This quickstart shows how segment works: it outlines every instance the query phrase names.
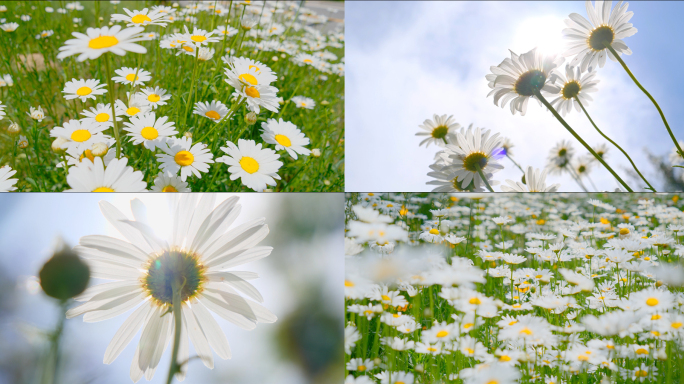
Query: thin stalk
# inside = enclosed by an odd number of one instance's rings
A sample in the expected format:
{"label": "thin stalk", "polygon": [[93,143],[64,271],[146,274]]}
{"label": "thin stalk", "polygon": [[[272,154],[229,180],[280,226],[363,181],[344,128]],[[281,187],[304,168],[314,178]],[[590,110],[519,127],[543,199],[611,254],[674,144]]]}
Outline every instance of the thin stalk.
{"label": "thin stalk", "polygon": [[480,164],[475,164],[475,168],[476,168],[478,173],[483,181],[486,187],[489,191],[493,193],[494,191],[488,182],[487,179],[482,171],[482,170],[479,165]]}
{"label": "thin stalk", "polygon": [[535,96],[542,102],[571,134],[602,164],[608,169],[608,170],[628,192],[634,192],[617,174],[583,139],[572,129],[558,113],[548,101],[543,97],[538,89],[535,89],[534,92]]}
{"label": "thin stalk", "polygon": [[590,116],[577,96],[575,96],[575,100],[576,100],[587,117],[596,130],[607,140],[616,147],[623,153],[637,173],[653,192],[657,192],[652,186],[645,178],[638,169],[626,151],[622,148],[616,143],[612,140],[599,129]]}
{"label": "thin stalk", "polygon": [[109,55],[105,53],[105,67],[107,78],[108,88],[108,92],[110,96],[110,101],[112,112],[113,128],[114,134],[116,141],[116,155],[117,159],[121,157],[121,143],[116,116],[115,106],[115,102],[114,87],[111,76],[109,59]]}
{"label": "thin stalk", "polygon": [[68,301],[62,301],[60,304],[59,320],[55,329],[49,336],[50,342],[50,349],[45,368],[41,382],[44,384],[52,384],[58,382],[59,355],[60,343],[63,333],[66,316],[67,306]]}
{"label": "thin stalk", "polygon": [[506,157],[523,173],[524,176],[525,172],[518,163],[514,160],[512,158],[508,153],[506,153]]}
{"label": "thin stalk", "polygon": [[181,367],[178,361],[178,356],[180,343],[181,329],[181,291],[183,284],[179,281],[175,281],[173,285],[173,298],[172,302],[173,307],[174,327],[174,341],[172,354],[171,358],[172,358],[168,374],[166,383],[169,384],[173,381],[173,376],[181,371]]}
{"label": "thin stalk", "polygon": [[196,71],[198,64],[198,57],[199,47],[197,47],[195,51],[196,52],[194,65],[193,66],[193,74],[191,84],[190,93],[187,100],[185,112],[183,118],[183,124],[186,125],[187,120],[187,116],[190,106],[192,103],[192,98],[195,86],[196,72]]}
{"label": "thin stalk", "polygon": [[650,94],[638,81],[629,69],[626,64],[610,44],[611,43],[603,43],[610,51],[613,55],[620,63],[631,78],[639,88],[643,91],[656,107],[667,130],[678,151],[680,156],[684,157],[684,152],[680,146],[673,133],[661,109],[656,101]]}

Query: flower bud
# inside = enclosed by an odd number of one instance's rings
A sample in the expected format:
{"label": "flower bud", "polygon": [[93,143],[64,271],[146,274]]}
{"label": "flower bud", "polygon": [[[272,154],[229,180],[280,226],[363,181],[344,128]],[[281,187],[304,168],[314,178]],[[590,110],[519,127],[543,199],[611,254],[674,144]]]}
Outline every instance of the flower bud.
{"label": "flower bud", "polygon": [[26,149],[29,145],[29,143],[26,137],[22,135],[22,137],[21,135],[17,144],[20,149]]}
{"label": "flower bud", "polygon": [[93,143],[92,147],[91,152],[93,156],[102,157],[104,157],[108,152],[109,148],[106,143],[99,142],[95,142],[97,143]]}
{"label": "flower bud", "polygon": [[311,152],[312,156],[316,157],[320,157],[321,155],[321,150],[318,148],[313,148]]}
{"label": "flower bud", "polygon": [[45,117],[44,111],[43,111],[41,106],[37,106],[39,107],[37,109],[32,107],[30,107],[30,112],[28,112],[28,114],[31,118],[40,122],[42,122],[42,121]]}
{"label": "flower bud", "polygon": [[254,125],[257,121],[257,117],[256,113],[252,112],[250,112],[245,115],[245,121],[249,126]]}
{"label": "flower bud", "polygon": [[40,284],[44,292],[49,296],[64,301],[82,293],[87,287],[90,277],[90,270],[87,264],[72,250],[60,239],[54,254],[43,266],[39,274]]}
{"label": "flower bud", "polygon": [[193,135],[192,136],[192,132],[188,131],[184,133],[183,136],[188,139],[192,139]]}
{"label": "flower bud", "polygon": [[9,134],[13,135],[17,134],[21,131],[21,127],[16,122],[12,121],[11,120],[11,124],[8,126],[7,130]]}
{"label": "flower bud", "polygon": [[62,137],[58,137],[53,141],[51,146],[52,150],[56,153],[61,154],[65,153],[65,149],[62,148],[62,145],[66,143],[68,140]]}

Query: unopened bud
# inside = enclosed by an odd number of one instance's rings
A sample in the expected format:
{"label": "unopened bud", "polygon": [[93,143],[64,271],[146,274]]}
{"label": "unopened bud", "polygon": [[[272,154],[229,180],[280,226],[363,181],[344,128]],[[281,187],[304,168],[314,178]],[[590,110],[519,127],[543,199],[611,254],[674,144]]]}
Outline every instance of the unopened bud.
{"label": "unopened bud", "polygon": [[321,150],[318,148],[313,148],[311,152],[312,156],[316,157],[320,157],[321,155]]}
{"label": "unopened bud", "polygon": [[90,277],[90,270],[87,264],[72,250],[60,240],[53,255],[43,266],[39,274],[40,284],[44,292],[49,296],[64,301],[82,293],[87,287]]}
{"label": "unopened bud", "polygon": [[91,152],[93,156],[102,157],[104,157],[108,152],[109,148],[106,143],[99,142],[95,142],[92,146]]}
{"label": "unopened bud", "polygon": [[14,134],[18,134],[21,130],[21,127],[16,122],[12,121],[11,122],[7,129],[8,133],[14,135]]}
{"label": "unopened bud", "polygon": [[61,145],[65,144],[68,140],[62,137],[57,137],[52,143],[51,147],[53,151],[59,154],[63,154],[66,150]]}
{"label": "unopened bud", "polygon": [[20,149],[24,149],[28,147],[29,145],[29,143],[26,137],[22,135],[19,139],[18,144],[17,144]]}
{"label": "unopened bud", "polygon": [[250,112],[245,115],[245,121],[249,126],[254,125],[257,121],[257,117],[256,113],[252,112]]}
{"label": "unopened bud", "polygon": [[188,131],[184,133],[183,136],[188,139],[192,139],[193,135],[192,136],[192,132]]}

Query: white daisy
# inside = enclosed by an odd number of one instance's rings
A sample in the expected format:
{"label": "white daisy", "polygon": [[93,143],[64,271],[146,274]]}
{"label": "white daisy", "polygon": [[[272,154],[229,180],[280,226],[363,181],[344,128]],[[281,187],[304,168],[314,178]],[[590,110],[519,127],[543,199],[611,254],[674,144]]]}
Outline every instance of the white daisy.
{"label": "white daisy", "polygon": [[197,46],[202,46],[211,43],[220,41],[220,38],[217,36],[212,36],[215,32],[209,32],[205,30],[194,27],[191,34],[186,26],[184,26],[185,32],[186,37],[187,36],[188,40],[192,41],[193,44]]}
{"label": "white daisy", "polygon": [[427,148],[432,143],[439,145],[442,145],[449,134],[454,134],[456,130],[460,128],[460,124],[456,122],[452,115],[447,116],[446,114],[440,116],[436,114],[433,115],[434,121],[427,119],[422,123],[424,124],[418,126],[427,132],[420,132],[415,135],[418,136],[429,136],[420,142],[419,146],[425,143]]}
{"label": "white daisy", "polygon": [[[247,281],[258,277],[256,273],[226,271],[231,268],[269,256],[273,247],[257,246],[267,235],[269,230],[262,217],[230,229],[240,211],[237,196],[227,199],[214,208],[216,194],[182,194],[178,200],[171,200],[172,234],[166,239],[159,238],[146,223],[145,216],[146,207],[138,199],[130,201],[135,220],[131,220],[107,201],[100,202],[100,207],[104,216],[119,232],[125,240],[101,235],[84,236],[74,250],[89,263],[92,276],[115,281],[91,287],[75,299],[86,303],[68,310],[67,317],[71,318],[85,314],[84,321],[95,322],[115,317],[137,307],[116,333],[104,354],[104,363],[109,364],[116,359],[140,330],[142,331],[131,366],[130,377],[135,383],[144,375],[150,381],[177,326],[181,337],[178,359],[181,369],[176,378],[183,379],[188,365],[190,341],[194,345],[195,352],[207,367],[214,368],[212,349],[223,359],[231,358],[230,346],[223,331],[212,315],[211,311],[243,329],[250,330],[255,328],[257,323],[273,323],[278,319],[261,304],[263,298],[256,288]],[[180,325],[174,322],[177,315],[181,320]],[[256,301],[246,300],[240,293]]]}
{"label": "white daisy", "polygon": [[237,87],[232,95],[236,97],[244,98],[246,100],[248,109],[258,114],[260,113],[260,106],[274,113],[278,112],[279,107],[278,98],[276,95],[278,88],[271,86],[259,86],[255,87],[251,86],[244,86],[242,89]]}
{"label": "white daisy", "polygon": [[[511,51],[511,58],[506,58],[497,66],[490,66],[491,74],[486,75],[486,79],[489,81],[488,86],[492,89],[486,97],[493,95],[494,104],[498,106],[500,101],[502,109],[511,100],[510,108],[512,113],[520,112],[524,116],[527,108],[527,104],[531,96],[536,99],[535,92],[542,91],[558,93],[558,87],[547,81],[553,70],[563,62],[564,58],[555,55],[545,56],[540,53],[535,48],[530,51],[519,56]],[[541,102],[537,100],[541,107]]]}
{"label": "white daisy", "polygon": [[210,102],[196,102],[194,108],[193,113],[210,119],[216,123],[218,123],[223,120],[225,116],[229,113],[229,109],[220,101],[214,101]]}
{"label": "white daisy", "polygon": [[310,65],[314,66],[320,62],[319,58],[310,54],[302,53],[300,53],[291,59],[298,65],[301,66],[306,65]]}
{"label": "white daisy", "polygon": [[151,189],[151,191],[156,192],[192,192],[190,188],[188,187],[188,183],[184,181],[177,175],[167,172],[160,172],[154,180],[154,184]]}
{"label": "white daisy", "polygon": [[136,171],[131,167],[126,165],[128,160],[127,158],[113,159],[105,169],[103,161],[100,157],[95,157],[93,163],[89,160],[85,159],[79,165],[70,167],[67,177],[67,181],[71,189],[66,192],[146,192],[147,185],[143,180],[144,174],[140,171]]}
{"label": "white daisy", "polygon": [[[116,144],[116,140],[107,136],[101,136],[101,141],[94,141],[91,147],[79,153],[77,147],[72,147],[66,150],[67,167],[74,166],[82,164],[84,159],[88,159],[91,161],[83,164],[91,167],[95,160],[95,157],[101,157],[106,168],[112,160],[116,159],[116,150],[111,150],[111,147]],[[61,160],[57,165],[58,168],[63,168],[65,163]]]}
{"label": "white daisy", "polygon": [[594,100],[586,93],[598,92],[597,84],[600,80],[593,80],[597,72],[592,72],[582,73],[579,67],[572,67],[566,64],[566,78],[558,71],[554,72],[549,81],[559,86],[559,96],[549,103],[564,116],[572,110],[573,104],[577,112],[581,112],[581,108],[575,97],[579,98],[583,106],[587,106],[588,102]]}
{"label": "white daisy", "polygon": [[462,188],[466,188],[472,181],[475,188],[478,188],[484,183],[478,171],[480,169],[489,182],[489,185],[499,183],[495,181],[490,181],[493,173],[500,171],[504,167],[496,161],[501,157],[501,139],[498,133],[490,137],[490,131],[485,129],[484,134],[480,128],[473,129],[469,128],[465,133],[457,132],[457,144],[447,144],[444,153],[450,161],[449,166],[453,169]]}
{"label": "white daisy", "polygon": [[476,189],[471,183],[468,187],[468,190],[464,189],[458,179],[458,174],[448,166],[446,166],[441,162],[429,166],[434,171],[427,174],[427,175],[436,179],[425,183],[428,185],[437,185],[431,192],[462,192],[466,191],[475,192],[485,192],[483,185]]}
{"label": "white daisy", "polygon": [[209,163],[214,163],[212,154],[204,143],[198,143],[192,146],[192,140],[186,137],[179,138],[169,138],[165,141],[165,145],[158,146],[165,153],[155,155],[162,164],[161,167],[162,171],[167,171],[173,174],[177,174],[180,169],[181,180],[185,181],[188,176],[193,174],[201,179],[201,172],[207,172],[209,169]]}
{"label": "white daisy", "polygon": [[93,142],[102,142],[108,137],[100,133],[107,128],[107,127],[98,123],[74,119],[63,123],[63,127],[54,127],[50,132],[50,136],[52,137],[65,139],[66,141],[62,146],[63,149],[67,149],[74,148],[76,152],[81,153],[92,146]]}
{"label": "white daisy", "polygon": [[130,118],[129,122],[124,123],[124,130],[128,132],[128,136],[132,137],[133,144],[137,145],[142,143],[145,148],[152,150],[158,147],[163,147],[166,139],[178,133],[175,129],[173,122],[168,122],[168,117],[162,116],[157,119],[154,111],[149,113],[139,114]]}
{"label": "white daisy", "polygon": [[219,35],[227,37],[233,36],[237,34],[238,30],[228,25],[224,26],[217,26],[215,30],[213,32]]}
{"label": "white daisy", "polygon": [[126,22],[128,27],[140,27],[148,25],[159,25],[165,27],[169,21],[166,17],[166,13],[160,12],[157,10],[149,10],[145,8],[139,11],[137,10],[131,11],[127,8],[123,8],[127,15],[121,14],[112,14],[111,19],[118,22],[119,21]]}
{"label": "white daisy", "polygon": [[118,76],[111,78],[116,82],[122,84],[130,84],[134,83],[142,85],[151,79],[150,72],[143,69],[123,67],[114,71]]}
{"label": "white daisy", "polygon": [[241,179],[242,184],[255,191],[263,191],[268,185],[275,186],[277,182],[273,179],[281,179],[277,173],[283,163],[277,160],[279,156],[275,151],[267,148],[262,149],[262,144],[257,144],[252,140],[247,140],[239,139],[237,147],[233,142],[226,141],[227,147],[220,147],[228,155],[217,158],[216,162],[223,162],[229,166],[228,170],[231,180]]}
{"label": "white daisy", "polygon": [[614,61],[618,61],[606,47],[607,43],[619,54],[631,55],[632,51],[627,46],[622,39],[634,35],[638,31],[629,22],[634,12],[627,12],[628,4],[621,1],[611,10],[612,2],[596,1],[596,8],[593,7],[591,1],[586,1],[586,7],[589,21],[577,13],[571,13],[565,23],[569,28],[564,29],[563,33],[568,41],[568,49],[562,54],[567,57],[577,55],[569,64],[574,67],[578,65],[582,72],[587,70],[591,71],[598,67],[602,68],[606,61],[606,56]]}
{"label": "white daisy", "polygon": [[100,84],[100,81],[96,79],[73,79],[66,83],[63,89],[64,97],[67,100],[79,98],[84,102],[88,99],[92,99],[95,100],[97,95],[102,95],[108,91],[104,88],[107,84]]}
{"label": "white daisy", "polygon": [[115,25],[111,27],[93,28],[88,28],[86,34],[75,32],[71,33],[77,39],[71,39],[66,41],[64,46],[58,48],[61,52],[56,56],[59,60],[79,53],[78,61],[97,58],[108,51],[123,57],[127,51],[143,54],[147,52],[146,48],[134,43],[145,39],[142,35],[144,28],[140,27],[129,28],[122,30],[120,25]]}
{"label": "white daisy", "polygon": [[544,170],[540,175],[540,170],[530,166],[527,169],[524,176],[524,182],[515,182],[511,180],[505,180],[510,186],[503,185],[500,187],[503,192],[556,192],[560,186],[558,183],[547,187],[545,181],[547,170]]}
{"label": "white daisy", "polygon": [[[98,103],[96,107],[92,108],[89,110],[83,110],[81,114],[85,116],[82,120],[81,118],[82,123],[93,124],[97,124],[101,125],[106,128],[113,127],[112,111],[111,104],[106,104]],[[120,116],[123,115],[122,111],[115,108],[116,116]],[[119,117],[116,117],[116,121],[120,121],[123,120]]]}
{"label": "white daisy", "polygon": [[17,183],[18,179],[10,179],[10,177],[14,175],[17,171],[12,169],[10,166],[6,165],[7,166],[0,167],[0,192],[6,192],[13,191],[17,189],[14,185]]}
{"label": "white daisy", "polygon": [[280,118],[279,120],[269,119],[262,124],[262,138],[266,143],[275,144],[276,150],[286,150],[289,155],[296,159],[298,158],[297,154],[301,154],[305,156],[309,155],[311,151],[303,146],[310,144],[309,140],[292,122],[287,122]]}
{"label": "white daisy", "polygon": [[144,100],[147,105],[153,109],[155,109],[159,106],[166,105],[166,101],[170,99],[172,95],[165,93],[168,92],[164,89],[159,87],[147,87],[149,88],[142,89],[140,95]]}
{"label": "white daisy", "polygon": [[0,103],[0,120],[5,119],[3,118],[7,115],[6,114],[4,110],[6,108],[5,104],[4,106],[1,100]]}
{"label": "white daisy", "polygon": [[313,109],[314,108],[316,104],[314,100],[313,99],[302,96],[295,96],[291,98],[291,100],[295,104],[297,108]]}
{"label": "white daisy", "polygon": [[138,93],[130,97],[127,106],[122,100],[116,100],[115,105],[118,110],[122,112],[122,114],[129,117],[129,118],[135,116],[140,113],[146,113],[151,111],[151,107],[147,101],[147,98],[142,94]]}
{"label": "white daisy", "polygon": [[236,89],[241,89],[246,86],[257,86],[268,85],[277,80],[277,76],[269,67],[262,63],[248,58],[238,57],[232,57],[227,64],[228,66],[225,70],[226,77],[225,81]]}
{"label": "white daisy", "polygon": [[1,29],[6,32],[14,32],[19,26],[19,24],[15,22],[10,22],[12,23],[8,23],[2,24],[0,25],[0,29]]}

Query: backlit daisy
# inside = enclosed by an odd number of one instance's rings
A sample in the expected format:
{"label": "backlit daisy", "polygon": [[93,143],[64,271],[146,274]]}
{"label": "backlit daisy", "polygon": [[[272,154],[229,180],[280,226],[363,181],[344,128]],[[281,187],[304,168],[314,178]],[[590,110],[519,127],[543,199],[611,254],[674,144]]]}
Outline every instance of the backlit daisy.
{"label": "backlit daisy", "polygon": [[111,78],[116,82],[122,84],[130,84],[134,83],[140,85],[145,85],[143,84],[151,79],[150,72],[143,69],[123,67],[114,71],[118,76]]}
{"label": "backlit daisy", "polygon": [[127,165],[128,158],[113,159],[105,169],[103,161],[100,157],[95,157],[93,162],[86,159],[82,161],[79,165],[70,167],[67,177],[67,181],[71,189],[66,192],[146,192],[147,185],[143,180],[144,175],[141,171],[136,171],[131,167]]}
{"label": "backlit daisy", "polygon": [[[82,113],[85,117],[81,120],[83,123],[98,124],[108,128],[113,126],[112,111],[111,104],[106,104],[98,103],[97,106],[88,110],[83,109]],[[123,113],[115,108],[116,116],[123,116]],[[121,121],[121,117],[117,117],[116,120]]]}
{"label": "backlit daisy", "polygon": [[289,155],[296,159],[298,158],[297,153],[306,156],[310,155],[310,150],[304,147],[310,143],[309,139],[291,122],[287,122],[280,118],[279,120],[269,119],[262,124],[262,132],[261,136],[264,142],[275,145],[276,150],[286,150]]}
{"label": "backlit daisy", "polygon": [[0,192],[6,192],[13,191],[17,189],[14,185],[17,183],[18,179],[11,179],[10,177],[14,175],[17,171],[12,169],[10,166],[7,165],[0,167]]}
{"label": "backlit daisy", "polygon": [[145,8],[139,11],[137,10],[131,11],[126,8],[122,8],[127,15],[121,14],[112,14],[111,19],[118,22],[119,21],[126,22],[128,27],[140,27],[148,25],[159,25],[165,27],[169,21],[166,17],[166,13],[160,12],[157,10],[149,10]]}
{"label": "backlit daisy", "polygon": [[80,153],[90,148],[93,143],[99,141],[104,141],[106,137],[101,132],[108,128],[107,126],[97,123],[74,119],[63,123],[63,127],[54,127],[50,132],[50,136],[52,137],[65,139],[66,141],[62,146],[63,149],[75,148],[76,152]]}
{"label": "backlit daisy", "polygon": [[[216,195],[182,194],[178,200],[171,200],[172,234],[167,238],[159,238],[154,229],[148,226],[139,214],[147,209],[138,199],[130,202],[135,222],[106,201],[100,203],[101,210],[108,222],[114,226],[125,239],[96,235],[82,237],[74,250],[87,261],[94,277],[115,281],[91,287],[75,299],[86,303],[70,309],[67,313],[68,319],[84,314],[84,322],[94,322],[111,318],[137,307],[115,335],[104,354],[104,362],[109,365],[116,359],[141,329],[142,331],[131,366],[130,377],[135,383],[144,375],[148,380],[152,379],[166,346],[173,343],[174,327],[179,326],[181,338],[177,362],[184,368],[189,358],[189,343],[193,344],[195,352],[207,367],[214,368],[212,349],[223,359],[231,358],[230,346],[223,331],[212,315],[210,310],[244,330],[254,329],[257,323],[273,323],[278,319],[261,304],[263,298],[256,288],[246,280],[256,279],[257,274],[250,272],[232,272],[227,270],[271,255],[272,247],[258,245],[267,235],[269,230],[263,217],[229,229],[240,212],[238,197],[230,197],[214,208]],[[174,309],[182,320],[180,324],[174,323]],[[186,367],[176,376],[184,379]],[[255,301],[246,300],[241,294]]]}
{"label": "backlit daisy", "polygon": [[545,182],[547,170],[542,171],[540,175],[540,169],[536,169],[530,166],[527,169],[524,176],[524,183],[520,182],[515,182],[511,180],[505,180],[509,185],[503,185],[500,187],[503,192],[556,192],[560,186],[558,183],[547,187]]}
{"label": "backlit daisy", "polygon": [[622,39],[633,35],[638,32],[629,21],[633,17],[633,12],[627,12],[628,4],[621,1],[611,10],[612,2],[596,1],[596,8],[592,5],[591,1],[586,1],[586,8],[589,20],[576,13],[571,13],[565,23],[569,28],[564,29],[563,33],[568,41],[568,49],[562,54],[567,57],[577,55],[569,64],[574,67],[578,66],[582,72],[587,70],[591,71],[597,67],[602,68],[606,61],[606,56],[612,60],[618,61],[606,47],[607,43],[619,54],[631,55],[632,51],[627,46]]}
{"label": "backlit daisy", "polygon": [[279,156],[275,151],[267,148],[262,149],[262,143],[257,144],[252,140],[247,140],[239,139],[237,147],[233,142],[226,141],[227,147],[220,147],[228,155],[217,158],[216,162],[223,162],[229,166],[228,170],[231,180],[241,179],[242,184],[255,191],[263,191],[268,185],[275,186],[277,182],[273,179],[281,179],[277,172],[283,163],[277,160]]}
{"label": "backlit daisy", "polygon": [[314,108],[316,104],[314,100],[313,99],[302,96],[293,96],[291,100],[295,105],[298,108],[312,109]]}
{"label": "backlit daisy", "polygon": [[[536,91],[542,91],[558,93],[558,87],[546,81],[553,70],[565,60],[555,55],[545,56],[540,53],[535,48],[528,52],[518,55],[511,51],[511,58],[506,58],[497,66],[490,66],[491,74],[486,75],[486,79],[489,81],[488,86],[492,89],[486,97],[493,96],[494,104],[503,108],[509,100],[512,114],[519,112],[524,116],[526,112],[529,99],[534,96]],[[540,106],[541,102],[537,100]]]}
{"label": "backlit daisy", "polygon": [[185,181],[189,175],[193,174],[199,178],[201,178],[200,172],[207,172],[209,169],[209,163],[214,163],[213,156],[205,144],[199,143],[192,145],[192,139],[185,137],[179,138],[168,138],[163,145],[158,146],[165,154],[156,154],[156,156],[161,163],[161,170],[176,174],[180,171],[181,180]]}
{"label": "backlit daisy", "polygon": [[133,144],[137,145],[142,143],[145,148],[152,150],[163,145],[165,139],[178,133],[175,129],[173,122],[169,122],[167,116],[162,116],[157,119],[154,111],[149,113],[139,114],[130,118],[129,122],[124,123],[124,130],[128,132],[128,136],[132,137]]}
{"label": "backlit daisy", "polygon": [[452,115],[447,116],[446,114],[440,116],[434,113],[433,117],[434,121],[427,118],[419,127],[426,131],[417,133],[416,136],[429,136],[420,142],[419,147],[426,142],[426,147],[433,143],[439,145],[444,144],[444,141],[449,134],[454,134],[456,130],[460,128],[460,124],[456,122]]}
{"label": "backlit daisy", "polygon": [[211,102],[196,102],[194,108],[193,113],[201,116],[206,117],[217,123],[223,120],[225,116],[229,113],[229,109],[221,102],[215,100]]}
{"label": "backlit daisy", "polygon": [[565,78],[559,71],[555,71],[551,77],[550,81],[554,83],[560,87],[559,96],[550,102],[553,107],[563,115],[564,115],[572,110],[573,104],[577,112],[581,112],[580,104],[574,98],[579,98],[582,105],[587,106],[588,102],[593,100],[587,93],[597,92],[598,90],[596,86],[600,80],[593,80],[597,72],[592,72],[582,73],[579,67],[572,67],[567,64],[565,70],[566,74]]}
{"label": "backlit daisy", "polygon": [[190,188],[188,187],[188,183],[184,181],[177,175],[167,172],[160,172],[154,180],[154,184],[151,189],[151,191],[156,192],[192,192]]}
{"label": "backlit daisy", "polygon": [[269,67],[262,63],[248,58],[238,57],[232,57],[229,61],[225,70],[226,77],[225,81],[236,89],[241,89],[245,86],[251,86],[249,87],[268,85],[277,80],[277,76]]}
{"label": "backlit daisy", "polygon": [[170,99],[171,95],[166,93],[167,91],[159,87],[147,87],[149,88],[142,89],[140,94],[143,98],[146,104],[153,109],[155,109],[159,106],[166,105],[166,101]]}
{"label": "backlit daisy", "polygon": [[63,89],[64,97],[67,100],[71,100],[79,97],[84,103],[87,99],[91,99],[95,100],[97,95],[102,95],[108,91],[104,88],[107,84],[100,84],[100,81],[96,79],[73,79],[66,83]]}
{"label": "backlit daisy", "polygon": [[[445,155],[449,158],[450,162],[449,166],[453,169],[462,188],[466,188],[472,181],[475,188],[478,188],[484,183],[478,171],[479,169],[489,181],[493,173],[500,171],[504,167],[496,161],[501,157],[501,152],[500,145],[501,139],[498,133],[490,137],[490,131],[486,129],[483,133],[480,128],[469,128],[465,133],[457,132],[457,143],[446,145]],[[490,181],[489,184],[496,184],[496,181]]]}
{"label": "backlit daisy", "polygon": [[245,86],[241,88],[236,88],[234,93],[232,95],[235,97],[240,97],[246,99],[248,109],[258,114],[260,113],[260,106],[272,112],[278,112],[279,107],[278,98],[276,95],[278,88],[271,86],[261,86],[257,87],[253,86]]}
{"label": "backlit daisy", "polygon": [[75,32],[71,33],[76,39],[67,40],[64,46],[58,48],[61,52],[56,56],[59,60],[79,53],[77,60],[81,61],[98,58],[104,53],[109,52],[122,56],[128,51],[143,54],[147,52],[146,48],[133,43],[146,39],[141,33],[145,29],[141,27],[129,28],[122,30],[120,25],[115,25],[111,27],[93,28],[88,28],[86,34]]}

